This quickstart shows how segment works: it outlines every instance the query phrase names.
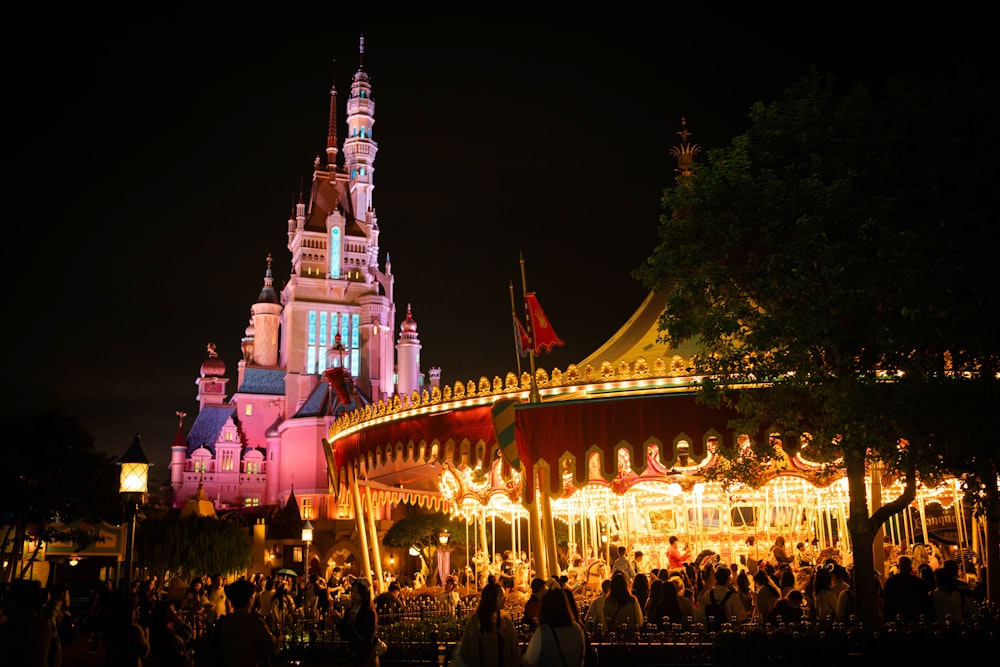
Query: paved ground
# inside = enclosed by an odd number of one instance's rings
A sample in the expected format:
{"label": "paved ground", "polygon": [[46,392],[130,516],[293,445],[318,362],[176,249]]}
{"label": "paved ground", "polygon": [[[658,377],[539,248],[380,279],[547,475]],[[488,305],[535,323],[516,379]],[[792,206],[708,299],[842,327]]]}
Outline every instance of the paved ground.
{"label": "paved ground", "polygon": [[76,639],[70,646],[64,649],[64,654],[62,663],[62,667],[104,667],[105,663],[105,658],[103,650],[93,653],[90,652],[90,644],[89,639],[85,637],[81,637]]}

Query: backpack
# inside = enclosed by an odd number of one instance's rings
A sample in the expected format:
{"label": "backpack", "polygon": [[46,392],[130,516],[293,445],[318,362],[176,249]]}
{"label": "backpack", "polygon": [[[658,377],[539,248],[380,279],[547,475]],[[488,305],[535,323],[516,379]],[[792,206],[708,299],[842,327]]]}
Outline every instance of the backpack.
{"label": "backpack", "polygon": [[728,620],[726,616],[725,607],[727,601],[733,593],[732,589],[728,591],[721,601],[717,601],[714,596],[714,588],[709,594],[709,603],[705,608],[706,628],[710,631],[717,631],[721,629],[722,624]]}

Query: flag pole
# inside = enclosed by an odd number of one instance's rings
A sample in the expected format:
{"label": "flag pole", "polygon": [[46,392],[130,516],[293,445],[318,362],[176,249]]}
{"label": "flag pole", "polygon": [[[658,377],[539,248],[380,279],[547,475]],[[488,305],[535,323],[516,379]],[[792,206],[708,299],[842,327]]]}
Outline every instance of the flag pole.
{"label": "flag pole", "polygon": [[[549,491],[548,469],[539,467],[536,461],[529,473],[534,481],[535,496],[529,509],[529,519],[532,523],[532,527],[537,526],[539,531],[537,547],[540,558],[536,556],[536,569],[542,573],[542,578],[556,577],[560,574],[551,508],[551,497]],[[525,264],[523,253],[520,253],[520,261],[526,325],[530,343],[529,350],[529,360],[531,376],[530,403],[540,403],[540,394],[536,378],[535,357],[536,334],[533,320],[528,306]]]}
{"label": "flag pole", "polygon": [[518,319],[516,315],[516,310],[513,283],[510,279],[509,284],[512,316],[514,327],[513,331],[515,339],[515,354],[517,366],[517,371],[519,380],[522,372],[519,349],[520,349],[520,341],[519,332],[517,328],[518,324]]}
{"label": "flag pole", "polygon": [[524,299],[525,319],[525,326],[530,339],[529,356],[529,362],[531,378],[530,402],[535,403],[540,402],[540,396],[537,384],[534,352],[536,339],[533,324],[528,307],[526,294],[527,294],[525,267],[525,262],[523,256],[523,252],[520,255],[520,263],[522,282],[522,295]]}

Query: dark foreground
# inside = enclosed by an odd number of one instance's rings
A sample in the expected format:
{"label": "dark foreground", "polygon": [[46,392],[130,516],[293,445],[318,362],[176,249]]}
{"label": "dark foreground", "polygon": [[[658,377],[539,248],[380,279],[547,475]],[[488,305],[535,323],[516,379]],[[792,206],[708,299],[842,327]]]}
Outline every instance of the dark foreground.
{"label": "dark foreground", "polygon": [[[950,663],[960,656],[991,655],[1000,644],[1000,614],[982,614],[964,626],[922,623],[904,624],[890,623],[879,629],[869,629],[837,623],[806,623],[769,628],[748,625],[726,628],[716,633],[649,628],[630,638],[611,636],[594,637],[602,666],[654,667],[759,664],[820,667],[858,666],[882,663],[901,664],[918,661],[922,664]],[[385,628],[380,632],[390,648],[381,660],[382,667],[446,665],[458,634],[453,625],[443,630],[429,623],[410,625],[398,624]],[[346,650],[335,634],[327,630],[286,634],[281,654],[272,664],[276,667],[323,667],[346,664]],[[62,667],[101,667],[105,665],[103,650],[91,654],[89,641],[81,636],[66,650]],[[195,660],[197,667],[211,667],[204,662]]]}

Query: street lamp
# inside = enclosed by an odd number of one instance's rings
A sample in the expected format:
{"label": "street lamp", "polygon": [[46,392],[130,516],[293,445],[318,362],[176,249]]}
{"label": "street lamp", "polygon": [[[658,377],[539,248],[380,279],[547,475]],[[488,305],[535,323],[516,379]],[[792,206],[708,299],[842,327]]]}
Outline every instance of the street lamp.
{"label": "street lamp", "polygon": [[131,590],[134,541],[135,525],[139,502],[147,491],[148,479],[148,469],[151,464],[142,448],[140,436],[137,434],[127,450],[117,462],[121,466],[120,473],[120,489],[126,509],[128,522],[126,542],[125,567],[125,592]]}
{"label": "street lamp", "polygon": [[309,575],[309,554],[312,538],[313,540],[313,527],[310,521],[307,519],[303,525],[301,533],[302,540],[306,543],[306,547],[304,561],[304,575]]}

